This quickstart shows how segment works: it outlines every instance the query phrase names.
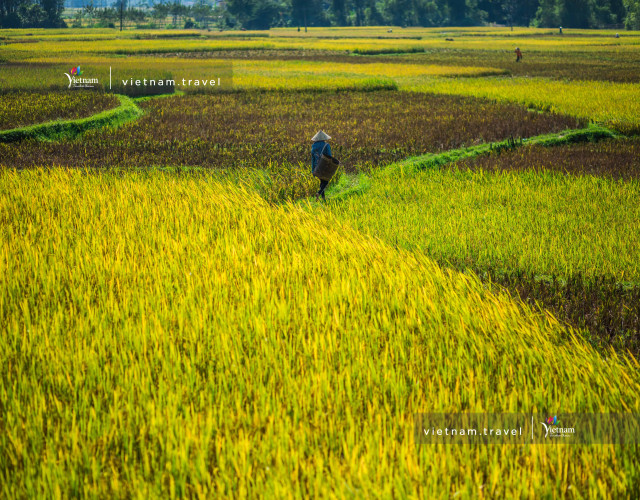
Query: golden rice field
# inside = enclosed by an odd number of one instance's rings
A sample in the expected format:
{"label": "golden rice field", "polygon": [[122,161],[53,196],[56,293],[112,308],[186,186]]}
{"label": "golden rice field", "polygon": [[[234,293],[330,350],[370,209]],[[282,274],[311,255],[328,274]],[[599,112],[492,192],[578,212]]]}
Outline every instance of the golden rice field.
{"label": "golden rice field", "polygon": [[[27,139],[4,132],[0,159],[0,498],[640,498],[639,445],[419,445],[413,430],[418,413],[529,413],[545,418],[556,413],[640,413],[640,310],[638,141],[640,106],[640,32],[567,30],[566,36],[531,28],[364,28],[273,29],[269,32],[77,29],[57,30],[0,30],[0,129],[98,114],[121,99],[127,112],[67,136],[53,129]],[[185,87],[168,99],[131,99],[105,92],[111,66],[114,77],[213,78],[221,73],[232,78],[211,97]],[[319,184],[309,171],[309,139],[318,127],[326,130],[343,165],[327,190],[327,204],[310,198]],[[64,73],[77,64],[102,83],[96,91],[69,91]],[[525,64],[514,63],[514,46],[525,49]],[[430,161],[456,154],[456,165]]]}
{"label": "golden rice field", "polygon": [[[511,72],[514,43],[522,45],[527,59],[547,61],[555,67],[561,62],[549,57],[560,53],[571,64],[577,57],[586,61],[596,59],[599,65],[589,71],[589,75],[600,73],[599,79],[605,79],[609,67],[613,68],[627,60],[640,62],[640,34],[626,31],[621,38],[609,40],[607,32],[598,32],[598,37],[588,30],[573,36],[561,37],[542,34],[535,36],[535,31],[515,32],[477,29],[456,31],[463,37],[455,42],[455,52],[469,54],[466,64],[443,65],[451,46],[442,30],[422,30],[422,39],[409,41],[420,46],[406,46],[407,41],[400,39],[362,39],[355,33],[353,37],[314,38],[278,36],[279,30],[273,30],[269,38],[248,36],[224,37],[206,32],[185,32],[181,38],[169,37],[170,33],[160,32],[152,36],[152,32],[128,33],[117,38],[78,42],[73,36],[84,36],[89,30],[69,31],[68,40],[49,41],[31,36],[28,43],[19,37],[19,30],[0,32],[0,38],[22,40],[26,43],[0,44],[0,60],[6,60],[10,71],[0,73],[0,87],[4,91],[15,89],[34,90],[38,87],[61,88],[66,81],[60,71],[82,59],[87,69],[106,82],[109,65],[121,75],[128,76],[142,70],[180,77],[185,75],[206,78],[219,73],[223,60],[215,57],[216,53],[247,51],[268,54],[291,50],[330,55],[327,60],[307,60],[303,55],[299,60],[263,59],[224,59],[233,69],[233,86],[237,89],[358,89],[399,88],[404,90],[469,95],[517,102],[540,109],[553,110],[602,123],[625,132],[635,132],[640,125],[640,72],[628,66],[621,78],[631,83],[558,79],[549,78],[543,66],[532,67],[533,75],[519,73],[517,78],[486,79],[485,76],[499,76]],[[343,59],[331,60],[330,54],[336,55],[364,51],[368,47],[373,51],[409,52],[420,51],[407,60],[391,56],[366,63],[358,55],[358,65]],[[474,52],[485,54],[488,49],[503,56],[493,57],[494,66],[472,65]],[[213,55],[200,58],[160,57],[156,55],[179,56],[195,51]],[[440,54],[437,65],[429,62],[434,51]],[[536,70],[546,77],[535,77]]]}
{"label": "golden rice field", "polygon": [[[179,37],[172,37],[166,33],[138,32],[135,38],[131,34],[119,35],[111,31],[109,35],[97,35],[95,39],[84,35],[88,30],[74,36],[58,35],[46,37],[36,43],[37,49],[51,53],[118,53],[122,54],[241,49],[296,49],[349,51],[363,54],[416,52],[436,48],[476,49],[513,50],[513,43],[522,41],[530,50],[589,50],[595,52],[611,48],[617,50],[636,50],[640,42],[640,32],[624,32],[620,38],[615,38],[615,31],[599,32],[597,36],[587,30],[581,30],[573,36],[552,36],[550,30],[525,31],[512,33],[507,30],[491,30],[481,33],[456,29],[450,30],[441,28],[433,30],[395,29],[393,34],[364,30],[353,35],[351,31],[342,29],[342,36],[336,28],[332,30],[312,30],[306,34],[302,32],[293,34],[291,30],[271,30],[269,37],[257,36],[256,32],[229,36],[208,32],[181,32]],[[0,30],[0,39],[5,38],[10,44],[10,49],[19,52],[30,52],[35,38],[20,37],[19,30],[9,33],[5,30]],[[82,44],[77,44],[80,37]],[[454,41],[446,40],[453,37]]]}
{"label": "golden rice field", "polygon": [[578,273],[588,276],[610,276],[622,281],[640,281],[640,184],[635,179],[627,182],[589,176],[576,177],[544,172],[505,172],[494,174],[444,169],[417,173],[396,171],[374,172],[370,195],[349,198],[335,207],[341,219],[366,232],[406,248],[425,251],[439,261],[462,261],[466,259],[480,267],[498,266],[510,269],[522,269],[544,275],[568,276]]}
{"label": "golden rice field", "polygon": [[[395,79],[399,77],[416,77],[420,78],[444,76],[449,77],[464,77],[505,74],[503,70],[494,68],[380,63],[355,65],[351,64],[316,61],[289,61],[284,64],[280,61],[234,60],[212,58],[202,59],[133,57],[122,60],[96,56],[82,58],[87,73],[105,83],[109,82],[109,67],[112,67],[113,81],[135,77],[141,74],[171,77],[177,79],[194,77],[203,79],[225,77],[232,70],[233,88],[239,90],[317,89],[322,90],[348,88],[352,89],[383,86],[396,87]],[[66,87],[66,79],[63,74],[73,62],[72,58],[40,57],[24,64],[25,71],[18,75],[7,73],[0,75],[0,82],[5,90],[13,88],[35,90],[41,89],[60,90]],[[184,88],[187,93],[198,89]]]}
{"label": "golden rice field", "polygon": [[[431,28],[417,27],[388,27],[364,26],[362,27],[350,27],[346,29],[338,27],[309,27],[307,31],[297,31],[297,28],[273,28],[268,32],[272,37],[331,38],[400,38],[406,37],[424,39],[435,38],[444,38],[454,36],[471,37],[489,37],[488,41],[494,38],[509,38],[538,37],[547,38],[558,34],[558,29],[525,27],[516,26],[511,29],[503,27],[435,27]],[[565,35],[564,39],[578,37],[588,37],[596,40],[601,37],[614,37],[617,32],[623,39],[640,37],[640,32],[627,30],[601,29],[569,29],[565,28]],[[561,43],[562,38],[556,37],[557,43]],[[254,34],[265,32],[247,32]]]}
{"label": "golden rice field", "polygon": [[3,497],[32,496],[170,497],[311,496],[435,497],[488,495],[499,497],[565,496],[570,486],[580,496],[632,496],[639,483],[636,447],[611,446],[439,447],[414,444],[413,414],[426,411],[537,412],[639,411],[640,378],[636,361],[602,357],[547,315],[536,314],[505,296],[491,293],[474,277],[442,269],[421,254],[400,251],[351,229],[323,209],[313,214],[294,207],[269,205],[253,192],[203,177],[155,173],[98,174],[60,169],[0,173],[1,265],[5,277],[0,296],[2,327],[0,402],[3,412],[0,437]]}
{"label": "golden rice field", "polygon": [[614,128],[624,133],[640,133],[640,85],[597,81],[555,81],[546,79],[526,78],[497,78],[492,80],[483,79],[415,80],[409,81],[400,87],[414,91],[465,95],[517,102],[533,108],[567,114],[591,120]]}
{"label": "golden rice field", "polygon": [[[191,29],[144,29],[126,30],[121,32],[106,28],[45,29],[39,28],[21,29],[0,29],[0,40],[9,41],[34,37],[38,39],[52,39],[105,38],[105,37],[134,39],[149,38],[183,38],[188,37],[223,38],[231,37],[236,38],[266,37],[285,38],[388,38],[393,39],[406,37],[415,38],[440,38],[455,35],[470,37],[510,38],[529,37],[546,37],[559,34],[557,30],[549,28],[517,27],[512,29],[501,27],[436,27],[432,28],[388,26],[352,26],[347,28],[337,27],[308,27],[306,31],[295,28],[273,28],[268,31],[256,30],[238,31],[230,30],[221,32]],[[596,38],[605,37],[612,37],[619,33],[622,39],[640,37],[640,31],[608,29],[569,29],[565,27],[565,38],[582,37]]]}

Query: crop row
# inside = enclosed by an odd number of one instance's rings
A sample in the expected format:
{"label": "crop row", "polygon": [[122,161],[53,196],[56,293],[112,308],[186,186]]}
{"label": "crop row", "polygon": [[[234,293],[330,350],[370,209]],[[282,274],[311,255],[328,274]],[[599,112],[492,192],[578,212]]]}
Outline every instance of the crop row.
{"label": "crop row", "polygon": [[[548,110],[602,123],[615,128],[624,133],[640,132],[640,83],[617,83],[601,81],[566,81],[537,78],[443,78],[440,76],[495,74],[505,70],[477,67],[464,67],[411,64],[386,63],[376,60],[369,64],[351,64],[341,59],[334,61],[233,60],[233,75],[231,83],[235,89],[296,90],[307,89],[324,90],[341,90],[396,88],[413,91],[476,96],[516,102],[539,109]],[[90,57],[84,62],[88,72],[100,77],[101,82],[108,81],[110,65],[115,79],[139,78],[143,75],[162,77],[205,79],[229,73],[229,61],[206,59],[136,57],[119,60],[102,57]],[[18,70],[16,77],[5,72],[0,75],[3,90],[15,89],[59,88],[66,85],[66,79],[62,74],[67,65],[61,57],[11,65]],[[179,89],[188,92],[203,92],[202,88],[186,86]]]}
{"label": "crop row", "polygon": [[[237,38],[260,37],[312,39],[357,39],[361,38],[378,39],[441,39],[451,37],[478,38],[487,40],[498,39],[526,39],[536,37],[553,41],[560,46],[576,38],[589,38],[596,41],[614,37],[620,30],[610,29],[565,29],[565,36],[558,36],[558,29],[515,27],[513,29],[501,27],[437,27],[433,28],[415,27],[397,27],[371,26],[355,27],[324,27],[320,28],[310,27],[304,31],[299,31],[295,28],[273,28],[269,31],[259,30],[238,31],[234,30],[221,32],[217,31],[145,29],[127,30],[120,32],[107,28],[43,29],[39,28],[19,29],[0,29],[0,41],[54,39],[58,40],[100,38],[125,39],[189,38]],[[622,31],[622,39],[635,40],[640,36],[639,31]]]}
{"label": "crop row", "polygon": [[553,79],[611,81],[623,83],[640,83],[640,50],[633,52],[628,51],[622,52],[612,48],[604,47],[598,51],[567,51],[562,49],[529,51],[524,43],[517,41],[524,53],[523,59],[516,64],[513,50],[497,50],[492,48],[489,41],[485,50],[459,49],[437,49],[429,50],[422,54],[410,54],[393,57],[397,63],[397,57],[408,63],[431,64],[446,64],[450,66],[476,66],[498,68],[515,76],[543,77]]}
{"label": "crop row", "polygon": [[[517,40],[523,38],[539,37],[554,40],[559,46],[575,37],[588,37],[596,40],[613,37],[621,30],[609,29],[565,29],[564,36],[558,36],[558,30],[549,28],[517,27],[481,27],[477,26],[465,27],[392,27],[379,26],[345,27],[311,27],[306,31],[299,31],[295,28],[271,28],[270,35],[276,37],[313,38],[400,38],[404,37],[420,39],[438,39],[454,37],[476,38],[490,40],[496,38]],[[623,31],[622,36],[626,38],[637,39],[640,35],[639,31]]]}
{"label": "crop row", "polygon": [[[568,277],[554,276],[542,276],[538,273],[519,269],[508,271],[503,267],[493,268],[475,269],[481,275],[519,295],[522,299],[532,303],[537,301],[560,318],[589,332],[589,340],[596,345],[630,350],[636,354],[640,353],[640,283],[624,283],[611,276],[585,277],[580,270]],[[543,175],[547,172],[584,176],[596,176],[637,182],[640,178],[640,140],[607,141],[550,148],[535,146],[459,162],[455,168],[489,172],[518,172],[535,171]],[[633,210],[623,216],[630,218],[628,227],[602,225],[600,230],[593,229],[585,231],[584,238],[593,238],[595,246],[606,245],[601,235],[596,236],[596,231],[602,231],[611,238],[617,234],[624,240],[628,231],[636,231]],[[630,207],[623,204],[618,208],[624,212]],[[638,244],[632,236],[629,245]]]}
{"label": "crop row", "polygon": [[0,146],[0,164],[19,168],[37,165],[64,165],[78,167],[182,165],[222,168],[260,168],[269,163],[309,164],[311,139],[318,129],[323,129],[332,136],[333,151],[348,172],[388,163],[414,155],[496,140],[511,136],[525,137],[577,127],[579,122],[571,118],[553,114],[532,113],[519,106],[467,98],[391,91],[371,92],[255,92],[172,97],[141,103],[146,112],[142,119],[119,128],[88,133],[80,140],[44,144],[29,142]]}
{"label": "crop row", "polygon": [[454,260],[460,262],[468,261],[481,268],[521,269],[543,275],[565,277],[580,273],[588,278],[607,276],[623,282],[640,281],[640,206],[637,202],[640,192],[639,181],[622,182],[614,179],[589,176],[568,176],[555,172],[502,172],[470,171],[453,168],[432,170],[404,175],[383,170],[373,172],[372,191],[369,196],[345,200],[338,207],[356,226],[409,248],[426,251],[439,261]]}

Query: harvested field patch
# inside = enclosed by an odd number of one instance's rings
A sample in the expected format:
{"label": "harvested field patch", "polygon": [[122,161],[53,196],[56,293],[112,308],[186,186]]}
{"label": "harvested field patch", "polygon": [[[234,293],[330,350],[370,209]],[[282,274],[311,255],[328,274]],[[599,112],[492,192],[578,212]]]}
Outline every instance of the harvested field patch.
{"label": "harvested field patch", "polygon": [[575,175],[589,175],[609,177],[617,179],[640,179],[640,138],[621,140],[613,140],[594,143],[583,143],[550,148],[539,146],[524,147],[519,149],[503,152],[499,155],[483,156],[457,163],[455,167],[463,169],[480,170],[495,172],[532,170],[542,172],[551,171]]}
{"label": "harvested field patch", "polygon": [[65,141],[54,144],[25,143],[0,146],[0,164],[7,166],[62,165],[77,167],[182,165],[224,168],[248,167],[257,169],[269,163],[309,164],[310,139],[319,128],[331,134],[333,151],[348,172],[385,164],[414,155],[496,140],[511,136],[526,137],[580,126],[578,120],[561,115],[532,113],[515,104],[504,104],[470,98],[387,91],[369,92],[237,93],[179,97],[148,101],[140,105],[147,111],[143,118],[118,129],[95,131],[84,136],[82,141]]}
{"label": "harvested field patch", "polygon": [[120,104],[116,96],[93,92],[80,92],[59,93],[53,92],[48,93],[20,92],[5,94],[0,98],[0,129],[9,129],[56,120],[67,120],[87,117],[105,110],[114,108]]}

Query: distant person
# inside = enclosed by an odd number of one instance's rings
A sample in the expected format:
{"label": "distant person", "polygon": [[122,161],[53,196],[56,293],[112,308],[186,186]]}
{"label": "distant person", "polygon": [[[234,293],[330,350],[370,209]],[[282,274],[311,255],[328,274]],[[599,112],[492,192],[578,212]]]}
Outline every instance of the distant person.
{"label": "distant person", "polygon": [[516,57],[516,62],[520,62],[522,60],[523,56],[521,50],[517,47],[516,46],[515,52],[517,59]]}
{"label": "distant person", "polygon": [[616,33],[615,38],[619,38],[619,33]]}
{"label": "distant person", "polygon": [[[313,143],[311,150],[312,168],[312,173],[314,170],[323,153],[331,157],[331,148],[327,141],[332,138],[323,131],[321,130],[316,133],[312,139]],[[325,199],[325,190],[329,182],[328,180],[322,180],[321,178],[319,191],[315,195],[317,201],[321,196],[324,201]]]}
{"label": "distant person", "polygon": [[563,33],[563,29],[561,25],[559,28],[559,34],[562,35]]}

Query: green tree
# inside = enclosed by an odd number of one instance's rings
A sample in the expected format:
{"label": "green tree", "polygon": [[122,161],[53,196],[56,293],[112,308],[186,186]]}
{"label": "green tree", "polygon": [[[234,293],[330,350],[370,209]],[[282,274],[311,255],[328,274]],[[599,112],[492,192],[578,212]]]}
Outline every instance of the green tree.
{"label": "green tree", "polygon": [[466,0],[448,0],[449,18],[451,25],[458,26],[464,25],[467,17],[467,5]]}
{"label": "green tree", "polygon": [[209,28],[209,24],[213,18],[213,10],[212,6],[206,3],[205,0],[197,0],[191,8],[191,13],[197,23],[198,23],[205,29]]}
{"label": "green tree", "polygon": [[364,16],[365,0],[353,0],[353,6],[355,13],[355,23],[358,27],[364,25]]}
{"label": "green tree", "polygon": [[515,25],[528,26],[533,22],[540,2],[539,0],[503,0],[503,11],[505,14],[505,23],[511,26]]}
{"label": "green tree", "polygon": [[411,0],[390,0],[385,6],[388,20],[390,24],[400,26],[410,25],[415,13],[414,12],[411,4]]}
{"label": "green tree", "polygon": [[347,22],[346,17],[346,9],[347,5],[345,0],[332,0],[331,11],[333,15],[334,23],[338,26],[346,26]]}
{"label": "green tree", "polygon": [[279,19],[280,7],[275,1],[267,0],[256,2],[253,12],[253,19],[246,28],[258,30],[265,30],[276,24],[277,20]]}
{"label": "green tree", "polygon": [[564,27],[573,28],[589,28],[594,24],[593,11],[594,2],[591,0],[558,0],[558,11],[561,25]]}
{"label": "green tree", "polygon": [[37,1],[29,0],[0,0],[0,28],[30,28],[34,27],[47,28],[52,28],[67,27],[61,17],[63,9],[63,0],[41,0]]}
{"label": "green tree", "polygon": [[449,17],[449,24],[452,26],[462,26],[479,25],[486,19],[486,12],[482,10],[478,7],[478,0],[447,0],[447,4]]}
{"label": "green tree", "polygon": [[385,25],[384,17],[381,12],[379,8],[378,2],[375,0],[367,0],[366,6],[364,11],[365,23],[367,25]]}
{"label": "green tree", "polygon": [[626,14],[626,9],[625,9],[623,0],[609,0],[610,7],[612,14],[614,17],[614,23],[624,23],[625,18]]}
{"label": "green tree", "polygon": [[98,26],[102,27],[114,27],[118,19],[118,13],[116,9],[112,7],[111,8],[98,9],[97,16],[99,20]]}
{"label": "green tree", "polygon": [[310,26],[322,24],[324,20],[322,17],[323,10],[322,8],[322,0],[291,0],[291,9],[293,24],[299,27],[304,27],[306,31],[306,27]]}
{"label": "green tree", "polygon": [[188,10],[186,6],[182,5],[178,0],[174,0],[173,2],[169,4],[169,13],[172,17],[172,23],[174,27],[177,27],[179,23],[179,18],[185,16]]}
{"label": "green tree", "polygon": [[94,23],[93,22],[96,15],[96,9],[94,5],[93,0],[89,0],[84,6],[82,10],[83,10],[83,15],[89,19],[89,27],[93,27]]}
{"label": "green tree", "polygon": [[625,25],[627,29],[632,30],[640,30],[640,0],[625,0],[624,3],[626,10]]}
{"label": "green tree", "polygon": [[159,24],[163,26],[168,15],[169,15],[170,7],[167,3],[157,3],[153,5],[151,15],[154,20]]}
{"label": "green tree", "polygon": [[254,0],[227,0],[227,9],[229,13],[235,17],[242,26],[245,26],[246,24],[251,22],[253,15],[253,8]]}
{"label": "green tree", "polygon": [[[18,9],[18,14],[20,21],[20,27],[42,27],[46,24],[47,14],[39,3],[23,2]],[[80,11],[77,13],[81,14]]]}
{"label": "green tree", "polygon": [[40,0],[40,4],[45,14],[44,22],[42,27],[49,28],[54,28],[67,27],[61,17],[64,7],[64,0]]}
{"label": "green tree", "polygon": [[18,12],[20,7],[27,3],[23,0],[0,0],[0,28],[19,28],[21,25],[21,21]]}
{"label": "green tree", "polygon": [[487,13],[487,20],[490,22],[502,24],[506,23],[506,6],[508,2],[504,0],[481,0],[478,2],[478,6]]}
{"label": "green tree", "polygon": [[554,27],[556,28],[560,26],[560,19],[557,2],[556,0],[541,0],[536,14],[535,23],[537,26],[544,27]]}
{"label": "green tree", "polygon": [[381,5],[381,17],[385,24],[405,26],[425,26],[425,27],[442,25],[446,20],[446,5],[444,9],[436,0],[388,0]]}

